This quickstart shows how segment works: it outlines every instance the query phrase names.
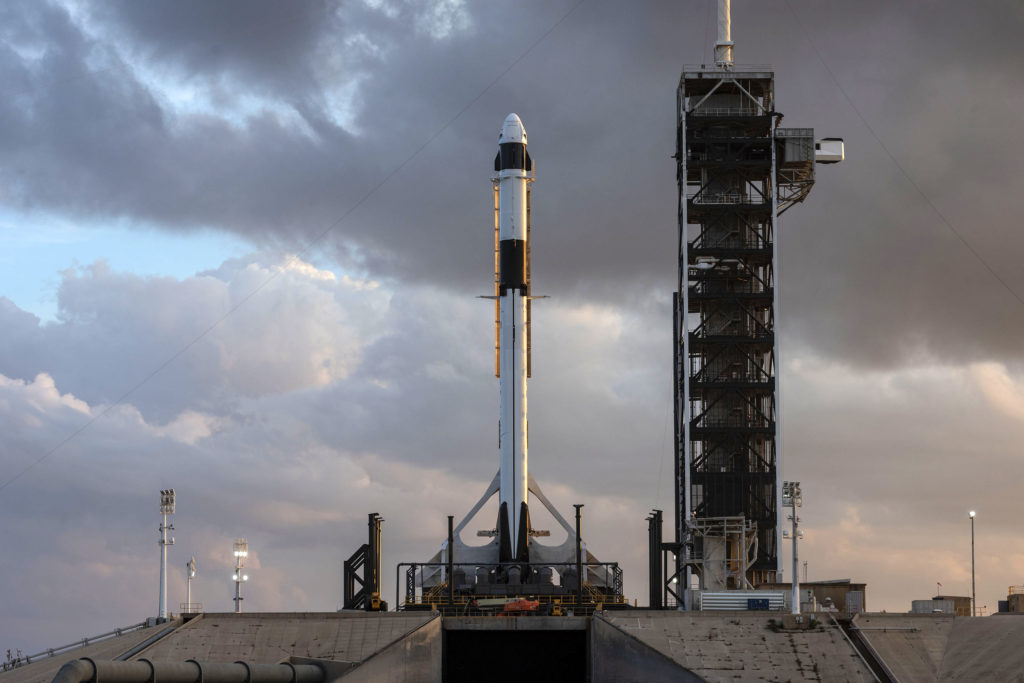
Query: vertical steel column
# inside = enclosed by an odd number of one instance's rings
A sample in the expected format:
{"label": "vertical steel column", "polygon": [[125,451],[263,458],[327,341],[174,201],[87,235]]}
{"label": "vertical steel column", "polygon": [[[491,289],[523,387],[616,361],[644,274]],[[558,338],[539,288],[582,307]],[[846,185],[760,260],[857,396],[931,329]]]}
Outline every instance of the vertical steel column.
{"label": "vertical steel column", "polygon": [[582,554],[581,527],[581,508],[585,505],[581,504],[574,504],[575,512],[575,525],[576,535],[575,542],[576,560],[577,582],[577,604],[582,604],[583,598]]}
{"label": "vertical steel column", "polygon": [[662,571],[662,549],[663,523],[661,510],[653,510],[651,514],[647,519],[649,526],[649,607],[654,610],[663,608],[662,597],[665,589]]}
{"label": "vertical steel column", "polygon": [[971,566],[972,588],[972,598],[971,602],[972,606],[972,616],[976,616],[976,596],[975,573],[975,524],[974,526],[975,511],[972,510],[969,514],[971,525]]}
{"label": "vertical steel column", "polygon": [[[775,450],[774,454],[776,511],[782,511],[781,496],[783,444],[782,417],[782,370],[781,366],[779,321],[781,295],[780,274],[781,231],[778,225],[778,178],[776,142],[775,132],[777,120],[773,120],[771,127],[771,235],[773,247],[772,256],[772,280],[773,293],[772,328],[773,340],[772,361],[775,386],[774,392]],[[782,532],[782,515],[777,512],[775,528],[778,581],[783,577],[783,559],[780,551]]]}
{"label": "vertical steel column", "polygon": [[[689,247],[686,184],[687,175],[685,79],[677,91],[677,180],[679,184],[678,214],[679,224],[678,285],[676,319],[676,337],[674,344],[678,350],[681,341],[682,351],[675,370],[677,374],[676,402],[681,402],[681,428],[677,424],[677,467],[682,468],[682,477],[677,476],[675,573],[676,578],[685,576],[682,605],[677,602],[677,609],[690,610],[691,568],[689,562],[690,545],[687,524],[692,512],[691,489],[691,470],[692,446],[690,435],[689,350],[689,332],[687,318],[689,307],[688,269]],[[681,397],[678,386],[681,382],[682,386]],[[678,489],[682,489],[681,502]]]}
{"label": "vertical steel column", "polygon": [[454,559],[453,555],[454,551],[453,515],[447,516],[448,524],[447,571],[447,578],[449,590],[449,604],[453,604],[455,595],[453,566],[454,564]]}

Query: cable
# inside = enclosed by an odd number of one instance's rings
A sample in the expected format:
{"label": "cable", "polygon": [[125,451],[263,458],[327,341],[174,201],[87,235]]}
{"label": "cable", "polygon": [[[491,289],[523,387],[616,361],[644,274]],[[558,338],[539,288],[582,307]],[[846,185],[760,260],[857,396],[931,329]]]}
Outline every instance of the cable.
{"label": "cable", "polygon": [[1024,298],[1013,289],[968,241],[946,216],[939,209],[931,199],[898,161],[890,150],[875,132],[852,99],[847,93],[831,69],[811,36],[806,30],[797,14],[788,0],[784,0],[788,8],[793,15],[799,28],[814,50],[820,62],[862,124],[915,191],[920,195],[940,220],[947,228],[967,249],[989,273],[1010,295],[1024,306]]}
{"label": "cable", "polygon": [[254,288],[219,318],[109,405],[41,456],[30,463],[0,485],[0,492],[29,472],[120,404],[205,337],[264,288],[275,280],[295,262],[305,255],[411,162],[438,137],[475,104],[587,0],[578,0],[556,22],[521,52],[514,60],[453,116],[429,137],[402,162],[393,169],[340,216],[288,259],[282,268],[278,269]]}

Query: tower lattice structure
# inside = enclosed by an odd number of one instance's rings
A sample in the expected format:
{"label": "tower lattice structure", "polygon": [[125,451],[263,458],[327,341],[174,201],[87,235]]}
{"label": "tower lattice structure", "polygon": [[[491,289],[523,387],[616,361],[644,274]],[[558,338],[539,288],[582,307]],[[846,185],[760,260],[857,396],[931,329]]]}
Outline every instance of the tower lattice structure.
{"label": "tower lattice structure", "polygon": [[748,566],[751,583],[774,581],[781,571],[779,547],[780,473],[778,463],[781,441],[778,370],[778,215],[806,196],[814,182],[814,141],[812,129],[782,129],[774,101],[774,74],[771,67],[685,67],[677,90],[678,278],[674,309],[675,442],[677,573],[701,555],[691,532],[694,518],[743,517],[756,523],[756,552]]}

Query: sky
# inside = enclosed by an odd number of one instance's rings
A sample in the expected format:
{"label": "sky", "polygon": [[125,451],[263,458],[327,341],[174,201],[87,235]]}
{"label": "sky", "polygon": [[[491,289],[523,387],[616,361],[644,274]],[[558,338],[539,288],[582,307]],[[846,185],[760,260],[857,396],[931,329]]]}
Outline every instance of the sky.
{"label": "sky", "polygon": [[[676,280],[675,91],[682,65],[708,62],[715,31],[711,1],[526,0],[512,4],[450,0],[249,1],[13,0],[0,5],[0,564],[0,646],[30,654],[157,614],[159,490],[178,491],[169,576],[171,610],[185,600],[185,562],[198,558],[192,597],[208,611],[231,610],[231,541],[246,536],[250,546],[245,611],[330,611],[341,605],[341,564],[365,539],[367,513],[382,513],[384,596],[393,602],[395,564],[430,558],[445,537],[447,514],[462,518],[497,469],[491,309],[492,255],[491,165],[501,122],[514,110],[525,123],[536,168],[532,237],[534,305],[530,471],[566,517],[584,502],[584,535],[593,554],[624,567],[627,597],[646,602],[646,514],[672,506],[671,299]],[[782,124],[846,139],[845,163],[819,168],[816,188],[781,223],[782,476],[803,482],[801,558],[810,578],[866,581],[868,609],[906,612],[912,599],[970,592],[970,510],[975,508],[978,605],[993,611],[1009,585],[1024,583],[1018,486],[1024,478],[1024,275],[1020,204],[1024,157],[1017,124],[1024,101],[1023,7],[1011,0],[824,3],[807,0],[734,0],[733,29],[736,63],[774,64]]]}

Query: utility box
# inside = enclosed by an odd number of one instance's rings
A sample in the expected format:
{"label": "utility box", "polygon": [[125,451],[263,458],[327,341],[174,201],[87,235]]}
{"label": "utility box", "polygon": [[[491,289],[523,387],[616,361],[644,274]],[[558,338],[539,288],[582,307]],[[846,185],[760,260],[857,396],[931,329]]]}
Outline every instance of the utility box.
{"label": "utility box", "polygon": [[843,161],[845,157],[844,139],[840,138],[823,138],[815,142],[815,161],[818,163],[837,163]]}

